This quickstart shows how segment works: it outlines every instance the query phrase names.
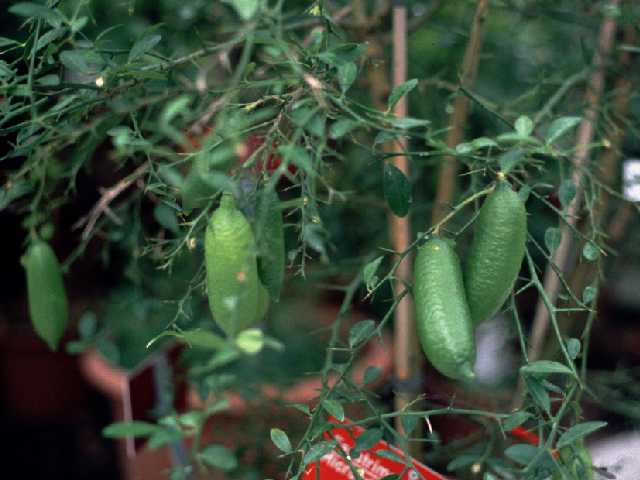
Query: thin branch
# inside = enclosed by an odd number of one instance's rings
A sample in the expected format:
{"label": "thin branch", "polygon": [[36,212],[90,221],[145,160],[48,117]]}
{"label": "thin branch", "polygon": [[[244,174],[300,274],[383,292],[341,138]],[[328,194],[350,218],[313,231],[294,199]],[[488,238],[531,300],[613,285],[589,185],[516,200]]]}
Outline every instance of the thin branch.
{"label": "thin branch", "polygon": [[[553,256],[552,261],[561,273],[567,272],[571,264],[573,239],[571,232],[577,223],[583,196],[583,171],[589,155],[589,146],[593,139],[598,108],[604,87],[605,73],[605,63],[612,49],[617,25],[615,19],[608,17],[603,20],[600,30],[597,49],[594,55],[593,63],[594,67],[585,94],[587,106],[585,110],[583,119],[579,127],[576,144],[576,153],[572,161],[573,166],[572,181],[576,188],[576,194],[568,206],[566,216],[567,222],[560,225],[561,241]],[[540,357],[541,351],[549,326],[550,310],[556,303],[560,288],[560,282],[558,274],[548,265],[544,277],[543,289],[537,304],[530,339],[529,352],[528,356],[530,361],[535,361]],[[523,400],[523,385],[521,381],[514,399],[514,407],[519,408]],[[617,6],[620,0],[613,0],[612,4]]]}
{"label": "thin branch", "polygon": [[[477,70],[479,55],[482,43],[482,28],[488,7],[488,0],[478,0],[471,28],[471,32],[465,53],[460,74],[460,85],[468,90],[474,82]],[[443,160],[438,179],[437,189],[432,214],[432,223],[436,222],[445,215],[448,207],[454,195],[457,172],[457,162],[455,157],[447,156]],[[450,119],[449,129],[446,142],[448,147],[453,148],[462,141],[464,134],[464,128],[468,114],[469,100],[465,95],[459,95],[455,97],[453,112]]]}
{"label": "thin branch", "polygon": [[102,214],[108,212],[110,203],[139,178],[148,171],[150,164],[146,162],[141,165],[133,172],[108,189],[104,190],[100,198],[91,210],[89,214],[77,221],[72,228],[75,229],[79,228],[85,224],[82,235],[82,239],[85,240],[89,238],[97,222]]}

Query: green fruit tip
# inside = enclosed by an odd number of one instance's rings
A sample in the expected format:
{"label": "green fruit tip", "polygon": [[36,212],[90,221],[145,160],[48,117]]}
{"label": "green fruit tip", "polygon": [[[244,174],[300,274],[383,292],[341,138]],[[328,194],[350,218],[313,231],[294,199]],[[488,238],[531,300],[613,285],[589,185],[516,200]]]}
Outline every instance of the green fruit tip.
{"label": "green fruit tip", "polygon": [[235,208],[236,204],[235,203],[235,199],[232,192],[226,191],[222,193],[222,196],[220,202],[220,207],[223,208]]}
{"label": "green fruit tip", "polygon": [[468,381],[473,381],[475,378],[475,374],[469,363],[463,363],[460,368],[460,372],[461,380]]}
{"label": "green fruit tip", "polygon": [[500,191],[511,190],[512,190],[512,187],[509,181],[505,179],[499,179],[498,181],[496,190]]}

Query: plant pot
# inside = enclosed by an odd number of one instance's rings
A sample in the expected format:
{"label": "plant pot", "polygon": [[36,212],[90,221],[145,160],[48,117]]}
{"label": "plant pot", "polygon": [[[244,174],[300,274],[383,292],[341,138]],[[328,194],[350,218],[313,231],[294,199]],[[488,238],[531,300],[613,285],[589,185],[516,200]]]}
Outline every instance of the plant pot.
{"label": "plant pot", "polygon": [[62,351],[52,352],[28,325],[9,325],[0,324],[0,383],[2,387],[3,401],[11,415],[21,418],[39,420],[55,420],[67,418],[75,412],[85,411],[88,399],[76,358]]}

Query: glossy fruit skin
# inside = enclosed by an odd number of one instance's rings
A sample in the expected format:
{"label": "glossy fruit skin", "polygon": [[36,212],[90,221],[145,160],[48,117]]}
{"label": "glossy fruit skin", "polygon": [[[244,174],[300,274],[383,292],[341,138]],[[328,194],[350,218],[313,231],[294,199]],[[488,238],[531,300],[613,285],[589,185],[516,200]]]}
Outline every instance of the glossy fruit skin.
{"label": "glossy fruit skin", "polygon": [[447,377],[458,380],[470,380],[474,378],[473,367],[475,360],[475,340],[458,257],[449,241],[434,236],[419,248],[414,265],[414,294],[417,329],[422,348],[427,358],[438,371]]}
{"label": "glossy fruit skin", "polygon": [[232,194],[224,193],[219,207],[211,217],[205,235],[205,259],[209,305],[215,321],[229,337],[234,337],[241,331],[257,323],[264,315],[268,307],[268,296],[265,304],[264,293],[261,297],[262,286],[258,280],[255,239],[250,225],[244,215],[237,208]]}
{"label": "glossy fruit skin", "polygon": [[278,194],[273,190],[264,190],[259,202],[256,214],[257,227],[256,232],[258,247],[258,267],[259,277],[266,288],[272,300],[279,301],[285,274],[285,245],[283,215],[280,208]]}
{"label": "glossy fruit skin", "polygon": [[488,196],[480,210],[475,226],[474,238],[464,264],[464,280],[470,311],[475,326],[494,315],[501,307],[509,295],[517,278],[525,252],[527,229],[526,209],[523,202],[506,181],[500,181],[495,190]]}
{"label": "glossy fruit skin", "polygon": [[61,267],[53,249],[45,242],[41,240],[35,240],[30,246],[23,258],[22,262],[26,272],[29,309],[32,324],[38,336],[46,342],[52,350],[56,350],[69,320],[68,305]]}

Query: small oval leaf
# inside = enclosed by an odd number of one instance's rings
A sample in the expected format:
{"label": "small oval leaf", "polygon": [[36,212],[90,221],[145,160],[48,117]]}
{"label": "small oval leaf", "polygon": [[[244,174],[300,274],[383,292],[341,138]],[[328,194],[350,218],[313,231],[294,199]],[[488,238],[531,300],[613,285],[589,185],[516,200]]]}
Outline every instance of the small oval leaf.
{"label": "small oval leaf", "polygon": [[411,186],[407,178],[402,171],[389,162],[385,162],[384,168],[383,179],[384,195],[391,209],[397,216],[402,217],[406,216],[409,211],[411,200]]}

